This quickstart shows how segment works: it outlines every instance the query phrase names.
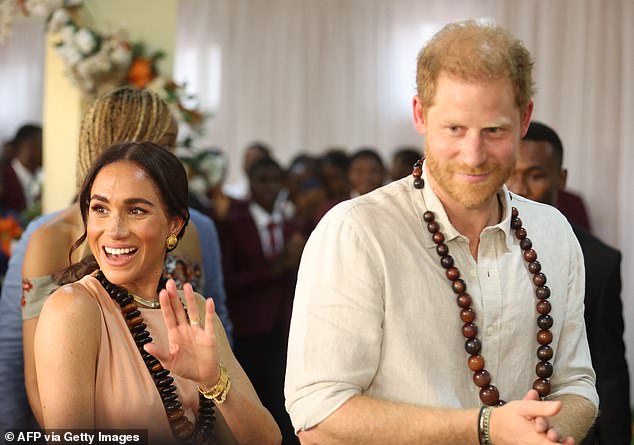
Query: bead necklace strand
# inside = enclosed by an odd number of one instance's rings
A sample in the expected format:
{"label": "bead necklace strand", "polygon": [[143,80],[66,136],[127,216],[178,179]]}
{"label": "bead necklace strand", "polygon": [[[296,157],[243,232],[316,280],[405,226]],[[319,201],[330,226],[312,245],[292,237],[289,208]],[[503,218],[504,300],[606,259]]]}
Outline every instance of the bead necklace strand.
{"label": "bead necklace strand", "polygon": [[176,392],[177,387],[173,384],[174,380],[169,370],[165,369],[155,357],[145,351],[143,345],[152,341],[150,334],[138,308],[131,294],[124,288],[110,283],[105,276],[102,271],[98,271],[95,277],[113,300],[117,302],[136,345],[153,379],[165,408],[173,434],[181,443],[206,445],[211,443],[215,419],[213,402],[199,394],[199,403],[198,418],[196,426],[184,415],[184,410]]}
{"label": "bead necklace strand", "polygon": [[[440,258],[440,264],[446,271],[445,275],[451,283],[452,290],[457,296],[457,304],[460,309],[460,317],[463,322],[462,333],[465,338],[465,349],[469,356],[467,363],[469,368],[473,373],[473,382],[480,388],[479,397],[483,404],[490,406],[498,406],[507,403],[500,399],[498,390],[491,382],[491,375],[484,367],[486,362],[480,353],[482,345],[481,340],[477,337],[478,327],[474,322],[477,315],[471,306],[472,298],[467,292],[466,283],[460,277],[460,271],[454,264],[453,257],[449,255],[449,247],[444,243],[445,239],[435,218],[434,213],[428,210],[423,214],[423,218],[436,246],[436,251]],[[553,350],[550,346],[553,336],[550,330],[553,324],[553,319],[551,315],[551,303],[547,300],[550,296],[550,289],[545,285],[547,280],[545,274],[541,272],[541,265],[537,259],[537,253],[532,247],[532,243],[522,225],[518,210],[513,206],[510,226],[519,242],[523,257],[531,274],[537,300],[536,309],[538,313],[537,322],[539,329],[536,337],[539,345],[537,352],[538,362],[535,369],[537,377],[532,386],[543,398],[550,393],[550,377],[553,372],[553,366],[549,361],[553,356]],[[424,181],[422,177],[422,159],[415,163],[413,169],[414,187],[418,189],[424,188]]]}

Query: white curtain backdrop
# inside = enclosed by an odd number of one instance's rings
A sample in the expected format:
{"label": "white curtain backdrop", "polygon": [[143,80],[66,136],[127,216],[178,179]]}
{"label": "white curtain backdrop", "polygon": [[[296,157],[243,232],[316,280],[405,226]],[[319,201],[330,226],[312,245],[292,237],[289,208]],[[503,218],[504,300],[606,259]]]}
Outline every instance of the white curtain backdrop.
{"label": "white curtain backdrop", "polygon": [[0,44],[0,145],[14,136],[17,129],[25,123],[42,123],[43,76],[44,40],[44,20],[40,18],[29,18],[19,17],[14,24],[10,40],[4,44]]}
{"label": "white curtain backdrop", "polygon": [[634,188],[632,149],[634,141],[634,0],[278,0],[181,0],[175,71],[176,78],[188,81],[191,90],[199,95],[203,107],[215,113],[203,143],[221,148],[230,158],[229,182],[240,178],[241,151],[248,142],[256,139],[270,143],[280,161],[287,162],[300,151],[319,153],[333,144],[352,150],[362,145],[376,146],[387,161],[397,145],[423,143],[411,124],[410,104],[415,84],[415,57],[422,44],[446,22],[467,18],[491,18],[523,40],[535,57],[537,89],[535,117],[557,129],[565,145],[565,165],[569,171],[569,187],[584,195],[596,235],[623,251],[622,274],[629,362],[634,365],[634,239],[630,232],[634,214],[629,195]]}

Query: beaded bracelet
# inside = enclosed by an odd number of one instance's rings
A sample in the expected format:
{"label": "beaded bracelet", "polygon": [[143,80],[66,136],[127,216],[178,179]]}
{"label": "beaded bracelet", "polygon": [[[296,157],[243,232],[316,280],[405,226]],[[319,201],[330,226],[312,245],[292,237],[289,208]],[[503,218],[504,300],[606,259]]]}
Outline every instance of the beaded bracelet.
{"label": "beaded bracelet", "polygon": [[479,441],[480,445],[492,445],[490,434],[490,427],[489,423],[491,414],[494,408],[491,406],[482,406],[479,412],[478,421],[478,431]]}

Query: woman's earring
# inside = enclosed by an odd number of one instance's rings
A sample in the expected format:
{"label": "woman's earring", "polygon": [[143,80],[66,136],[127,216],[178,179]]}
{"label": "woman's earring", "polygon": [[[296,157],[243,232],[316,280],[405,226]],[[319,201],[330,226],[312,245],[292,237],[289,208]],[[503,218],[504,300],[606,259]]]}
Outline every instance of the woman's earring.
{"label": "woman's earring", "polygon": [[176,247],[178,243],[178,239],[176,235],[174,234],[170,234],[166,239],[165,243],[168,252],[174,250]]}

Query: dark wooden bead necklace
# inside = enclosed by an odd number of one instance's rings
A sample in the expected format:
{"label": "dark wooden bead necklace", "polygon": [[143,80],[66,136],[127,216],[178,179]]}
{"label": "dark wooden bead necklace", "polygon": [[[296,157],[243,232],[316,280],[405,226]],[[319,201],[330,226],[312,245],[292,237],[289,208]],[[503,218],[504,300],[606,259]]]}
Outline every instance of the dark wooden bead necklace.
{"label": "dark wooden bead necklace", "polygon": [[[500,398],[498,389],[491,382],[491,375],[484,367],[486,362],[480,353],[482,345],[481,340],[477,337],[478,327],[474,322],[477,315],[471,306],[472,298],[467,292],[466,282],[460,278],[460,271],[454,264],[454,259],[449,254],[449,247],[444,243],[445,239],[435,218],[434,213],[428,210],[423,214],[423,218],[436,246],[436,251],[440,258],[440,264],[446,271],[446,277],[451,283],[452,290],[457,296],[457,304],[460,309],[460,317],[463,323],[462,333],[465,338],[465,350],[469,355],[467,363],[469,368],[473,373],[473,382],[480,388],[479,397],[483,404],[490,406],[496,406],[506,404]],[[537,253],[532,247],[532,243],[522,225],[518,210],[513,206],[510,226],[519,242],[528,270],[532,275],[532,281],[535,287],[538,332],[536,338],[539,345],[536,356],[539,360],[535,370],[538,378],[533,382],[533,387],[541,397],[547,396],[551,390],[549,379],[553,372],[553,366],[550,361],[553,356],[553,350],[550,346],[553,336],[550,330],[553,324],[553,319],[551,315],[551,303],[547,300],[550,296],[550,290],[546,284],[547,278],[541,271],[541,265],[537,259]],[[422,159],[415,163],[413,169],[414,187],[418,189],[424,188],[424,181],[422,177]]]}
{"label": "dark wooden bead necklace", "polygon": [[213,402],[199,393],[199,403],[198,418],[196,426],[185,416],[182,404],[176,393],[177,388],[174,384],[174,379],[155,357],[145,351],[143,345],[152,341],[150,334],[132,295],[124,288],[110,283],[102,271],[98,271],[95,277],[113,300],[119,304],[123,316],[144,362],[153,379],[162,401],[173,433],[178,441],[185,444],[198,444],[202,445],[211,444],[213,436],[214,424],[215,419]]}

